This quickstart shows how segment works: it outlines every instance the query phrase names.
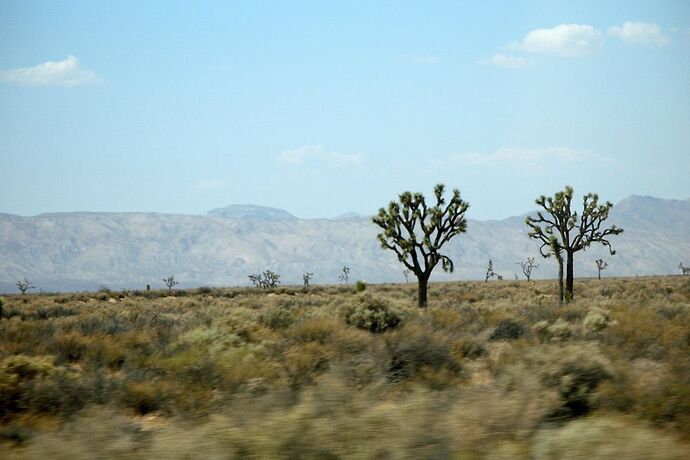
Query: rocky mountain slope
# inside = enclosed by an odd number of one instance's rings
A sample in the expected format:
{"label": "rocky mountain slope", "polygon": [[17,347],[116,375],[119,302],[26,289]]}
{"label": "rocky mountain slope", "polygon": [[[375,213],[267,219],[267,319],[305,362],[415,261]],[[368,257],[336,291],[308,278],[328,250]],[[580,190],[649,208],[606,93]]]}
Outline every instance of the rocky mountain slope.
{"label": "rocky mountain slope", "polygon": [[[150,213],[57,213],[28,217],[0,214],[0,292],[16,292],[15,282],[25,276],[42,290],[65,290],[94,289],[105,286],[115,289],[127,288],[162,287],[162,277],[172,274],[181,282],[178,287],[248,285],[248,274],[268,269],[278,272],[283,283],[299,284],[305,270],[315,273],[313,283],[336,283],[343,264],[351,267],[351,280],[363,279],[372,282],[403,282],[402,268],[391,252],[380,249],[376,238],[377,228],[368,218],[348,215],[335,219],[299,219],[282,210],[245,205],[236,205],[209,212],[206,216],[178,215]],[[670,200],[632,196],[615,205],[609,221],[623,227],[625,232],[611,241],[618,254],[610,256],[600,248],[594,247],[576,255],[576,276],[596,276],[595,258],[603,257],[610,263],[603,276],[626,276],[679,273],[678,262],[690,265],[690,200]],[[522,274],[516,261],[536,256],[540,265],[533,274],[539,278],[555,277],[555,262],[539,257],[537,243],[526,236],[523,216],[494,221],[468,220],[467,233],[454,239],[446,250],[457,266],[453,274],[443,274],[439,267],[433,280],[483,279],[488,259],[493,259],[495,270],[507,280]]]}

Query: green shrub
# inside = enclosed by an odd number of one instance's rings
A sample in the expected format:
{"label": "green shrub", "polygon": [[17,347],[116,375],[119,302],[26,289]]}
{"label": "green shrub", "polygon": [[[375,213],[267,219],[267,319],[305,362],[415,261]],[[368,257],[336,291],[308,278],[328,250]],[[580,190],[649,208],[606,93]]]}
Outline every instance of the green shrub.
{"label": "green shrub", "polygon": [[367,284],[363,281],[359,280],[358,282],[357,280],[355,287],[357,292],[362,292],[366,290],[367,286]]}
{"label": "green shrub", "polygon": [[345,312],[345,317],[347,324],[362,329],[367,330],[373,333],[380,333],[389,329],[393,329],[399,326],[401,322],[400,316],[392,310],[388,303],[379,299],[374,299],[368,296],[364,296],[358,304],[348,307]]}

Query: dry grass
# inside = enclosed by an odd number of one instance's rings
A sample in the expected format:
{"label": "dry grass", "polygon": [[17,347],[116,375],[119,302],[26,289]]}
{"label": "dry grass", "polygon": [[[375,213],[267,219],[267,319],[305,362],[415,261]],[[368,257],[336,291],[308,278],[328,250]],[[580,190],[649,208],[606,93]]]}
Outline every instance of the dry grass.
{"label": "dry grass", "polygon": [[415,308],[415,285],[373,285],[362,292],[342,287],[282,288],[269,291],[207,288],[196,291],[55,294],[6,296],[0,326],[0,453],[3,458],[304,458],[687,458],[690,452],[690,277],[577,281],[575,303],[558,306],[553,282],[471,282],[431,284],[428,310]]}

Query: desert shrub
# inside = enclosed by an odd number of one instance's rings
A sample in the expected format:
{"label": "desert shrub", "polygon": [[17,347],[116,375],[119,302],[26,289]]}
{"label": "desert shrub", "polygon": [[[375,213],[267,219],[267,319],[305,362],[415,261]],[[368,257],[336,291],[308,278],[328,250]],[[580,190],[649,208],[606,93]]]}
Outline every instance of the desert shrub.
{"label": "desert shrub", "polygon": [[460,355],[465,358],[472,360],[474,360],[484,356],[488,353],[486,348],[482,342],[476,338],[472,337],[464,337],[458,341],[456,341],[456,345],[459,349]]}
{"label": "desert shrub", "polygon": [[22,393],[28,382],[38,377],[50,374],[54,369],[52,357],[34,357],[22,355],[16,355],[5,358],[0,363],[0,417],[10,413],[16,412],[23,408],[21,406]]}
{"label": "desert shrub", "polygon": [[[32,437],[32,432],[19,424],[15,423],[10,424],[5,426],[0,427],[0,441],[4,441],[12,443],[15,446],[21,446]],[[0,454],[2,454],[2,450],[0,448]]]}
{"label": "desert shrub", "polygon": [[60,334],[53,338],[53,347],[57,356],[57,360],[59,363],[80,361],[85,355],[91,344],[91,340],[80,333],[74,332],[67,332],[69,333]]}
{"label": "desert shrub", "polygon": [[357,292],[362,292],[366,290],[367,286],[366,282],[359,280],[356,283],[355,288]]}
{"label": "desert shrub", "polygon": [[594,401],[594,392],[600,383],[614,378],[613,371],[607,359],[594,346],[580,347],[573,346],[559,349],[547,349],[541,369],[542,382],[546,387],[555,389],[559,394],[562,404],[553,411],[549,418],[556,419],[565,419],[585,415],[592,409]]}
{"label": "desert shrub", "polygon": [[258,320],[264,325],[272,329],[284,329],[292,325],[296,320],[294,311],[290,307],[278,306],[276,307],[271,307],[262,312]]}
{"label": "desert shrub", "polygon": [[84,335],[98,335],[102,334],[107,335],[115,335],[124,333],[132,329],[133,325],[123,317],[114,315],[100,314],[92,314],[85,317],[81,317],[75,325],[75,328]]}
{"label": "desert shrub", "polygon": [[545,320],[538,322],[532,326],[532,332],[543,342],[565,342],[576,334],[576,327],[564,320],[560,318],[553,323],[550,323]]}
{"label": "desert shrub", "polygon": [[164,403],[164,395],[160,390],[160,384],[157,382],[145,381],[147,382],[130,382],[125,385],[123,390],[123,399],[126,405],[130,407],[140,414],[146,414],[161,409]]}
{"label": "desert shrub", "polygon": [[323,316],[317,316],[315,317],[307,317],[295,323],[285,331],[285,335],[291,342],[304,343],[315,342],[321,344],[330,343],[339,330],[343,327],[341,323],[334,318]]}
{"label": "desert shrub", "polygon": [[458,362],[453,358],[451,346],[444,337],[424,328],[409,327],[399,331],[389,338],[387,342],[391,359],[387,377],[392,381],[397,382],[409,379],[417,378],[434,386],[446,386],[453,378],[461,375],[462,369]]}
{"label": "desert shrub", "polygon": [[606,416],[608,417],[592,417],[571,422],[559,429],[542,430],[535,438],[533,456],[536,460],[546,460],[553,459],[572,460],[586,458],[595,460],[614,459],[637,459],[664,460],[685,459],[688,455],[688,446],[680,443],[671,436],[648,428],[638,422],[627,418]]}
{"label": "desert shrub", "polygon": [[83,374],[73,369],[54,365],[52,356],[32,357],[16,355],[5,359],[0,364],[0,413],[6,416],[23,412],[46,413],[67,416],[79,410],[89,403],[102,402],[114,394],[115,390],[110,381],[99,374]]}
{"label": "desert shrub", "polygon": [[202,294],[211,294],[213,291],[214,290],[210,287],[206,286],[202,286],[197,289],[197,293]]}
{"label": "desert shrub", "polygon": [[144,458],[141,454],[143,448],[147,446],[149,441],[149,435],[136,423],[129,418],[107,407],[96,406],[86,409],[80,413],[57,432],[38,433],[27,446],[25,453],[28,458],[47,458],[59,460],[88,459],[100,458],[105,459],[121,459]]}
{"label": "desert shrub", "polygon": [[58,305],[59,306],[41,307],[37,308],[33,316],[37,319],[46,320],[44,319],[55,318],[78,315],[78,313],[76,309]]}
{"label": "desert shrub", "polygon": [[587,313],[583,320],[583,325],[586,330],[592,332],[596,332],[601,331],[607,328],[611,322],[610,316],[610,312],[601,308],[593,307]]}
{"label": "desert shrub", "polygon": [[390,329],[396,328],[401,322],[401,318],[385,301],[365,296],[356,304],[345,309],[345,317],[347,324],[362,329],[367,330],[373,333],[380,333]]}
{"label": "desert shrub", "polygon": [[105,396],[106,390],[104,383],[99,376],[89,376],[88,378],[80,373],[63,367],[58,367],[48,375],[38,377],[28,382],[24,389],[21,401],[24,409],[33,412],[54,414],[64,416],[68,416],[80,410],[87,405]]}
{"label": "desert shrub", "polygon": [[285,350],[281,358],[283,368],[288,377],[290,387],[294,390],[299,389],[313,382],[315,377],[329,368],[331,360],[330,356],[322,346],[315,342],[310,342],[294,345]]}
{"label": "desert shrub", "polygon": [[510,319],[506,319],[501,321],[489,336],[489,340],[494,341],[506,341],[515,340],[523,336],[525,331],[524,326],[520,323]]}

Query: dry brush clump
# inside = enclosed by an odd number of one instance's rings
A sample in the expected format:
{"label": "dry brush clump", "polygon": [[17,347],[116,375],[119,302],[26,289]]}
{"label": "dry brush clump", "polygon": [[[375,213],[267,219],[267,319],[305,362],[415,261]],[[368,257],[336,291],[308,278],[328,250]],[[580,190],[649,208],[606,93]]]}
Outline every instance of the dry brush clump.
{"label": "dry brush clump", "polygon": [[566,458],[585,455],[592,458],[623,457],[635,451],[648,458],[679,458],[688,452],[690,434],[690,280],[677,277],[575,281],[578,299],[561,307],[553,282],[431,283],[427,309],[417,309],[415,285],[368,285],[365,294],[344,286],[283,287],[273,290],[219,288],[190,290],[180,297],[163,291],[6,296],[0,321],[0,455],[4,458],[97,458]]}

